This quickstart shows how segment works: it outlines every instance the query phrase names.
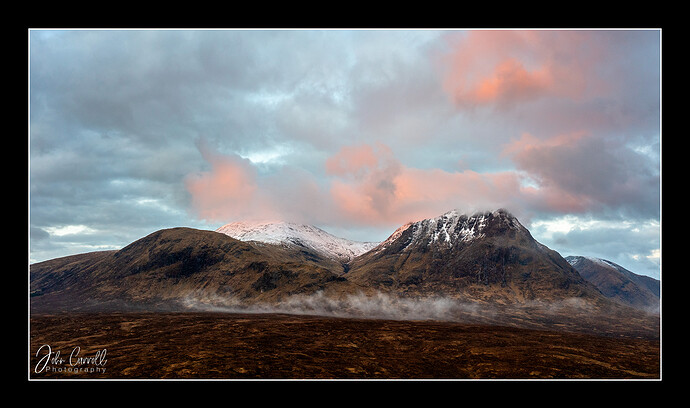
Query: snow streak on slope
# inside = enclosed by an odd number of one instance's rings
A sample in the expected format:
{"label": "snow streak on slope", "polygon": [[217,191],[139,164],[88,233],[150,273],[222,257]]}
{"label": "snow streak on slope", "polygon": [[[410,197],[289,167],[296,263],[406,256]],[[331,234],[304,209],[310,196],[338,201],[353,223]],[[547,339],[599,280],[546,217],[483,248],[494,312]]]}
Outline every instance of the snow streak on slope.
{"label": "snow streak on slope", "polygon": [[284,222],[259,223],[245,222],[235,222],[220,227],[216,231],[242,241],[257,241],[272,244],[296,246],[304,247],[315,251],[328,257],[343,261],[348,261],[376,247],[379,243],[375,242],[357,242],[334,236],[314,226]]}

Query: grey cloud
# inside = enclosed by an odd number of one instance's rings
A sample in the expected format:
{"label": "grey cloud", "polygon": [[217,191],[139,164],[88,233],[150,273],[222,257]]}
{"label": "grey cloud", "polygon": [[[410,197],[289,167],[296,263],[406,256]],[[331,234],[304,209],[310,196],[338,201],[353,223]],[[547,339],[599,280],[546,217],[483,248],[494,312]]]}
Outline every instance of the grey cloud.
{"label": "grey cloud", "polygon": [[[384,142],[404,166],[418,168],[466,169],[480,172],[510,169],[512,161],[498,155],[504,145],[526,131],[545,137],[578,129],[582,117],[592,118],[603,136],[623,138],[609,146],[581,145],[577,150],[552,152],[558,160],[538,168],[535,155],[518,164],[544,179],[599,198],[610,212],[628,207],[634,216],[658,214],[658,157],[643,152],[659,138],[654,129],[658,122],[658,88],[646,79],[656,75],[655,61],[647,61],[655,39],[646,37],[641,48],[633,37],[611,60],[621,57],[626,70],[616,63],[604,77],[618,79],[617,87],[626,91],[613,99],[573,103],[549,100],[518,107],[498,118],[491,110],[472,112],[458,111],[444,95],[436,65],[445,33],[422,30],[344,31],[258,30],[38,31],[30,32],[30,195],[32,253],[55,254],[70,244],[75,252],[81,243],[126,244],[157,228],[183,225],[206,226],[188,213],[190,198],[184,186],[185,176],[209,169],[194,142],[200,138],[209,139],[220,154],[248,157],[262,151],[282,151],[280,161],[253,164],[259,171],[258,184],[294,200],[286,209],[296,218],[306,215],[297,207],[302,200],[323,203],[308,221],[324,223],[345,234],[349,228],[329,212],[328,181],[322,176],[325,160],[345,145]],[[87,224],[98,233],[62,241],[43,233],[48,226]],[[577,180],[602,171],[604,175],[589,186]],[[577,159],[598,158],[592,166],[578,163]]]}
{"label": "grey cloud", "polygon": [[241,31],[97,31],[67,31],[47,43],[41,40],[41,32],[35,33],[31,51],[32,61],[31,75],[33,107],[37,109],[55,109],[78,126],[101,132],[116,132],[141,139],[152,138],[156,143],[171,137],[170,130],[187,131],[193,129],[197,119],[203,122],[213,116],[232,116],[234,108],[244,102],[237,96],[247,92],[284,87],[286,79],[277,68],[290,68],[289,60],[270,55],[261,55],[260,49],[270,54],[275,35],[263,32],[249,33]]}
{"label": "grey cloud", "polygon": [[591,210],[600,211],[610,210],[623,211],[633,216],[650,217],[657,217],[660,209],[659,193],[660,189],[660,182],[657,169],[651,165],[648,157],[632,150],[620,141],[610,142],[601,138],[587,137],[582,140],[571,144],[531,148],[515,155],[514,159],[518,166],[540,181],[546,186],[553,184],[567,192],[586,197],[593,202]]}
{"label": "grey cloud", "polygon": [[33,241],[38,241],[47,239],[50,235],[49,233],[44,230],[40,228],[34,227],[30,227],[30,239]]}

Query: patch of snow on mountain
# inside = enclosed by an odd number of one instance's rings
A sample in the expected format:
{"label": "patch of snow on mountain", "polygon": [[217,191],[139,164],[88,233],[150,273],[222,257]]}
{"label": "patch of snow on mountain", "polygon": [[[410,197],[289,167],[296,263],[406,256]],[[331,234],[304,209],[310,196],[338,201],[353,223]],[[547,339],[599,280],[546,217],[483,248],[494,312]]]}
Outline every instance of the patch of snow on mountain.
{"label": "patch of snow on mountain", "polygon": [[388,247],[402,235],[407,229],[413,225],[413,223],[408,223],[395,230],[392,235],[384,241],[377,246],[377,252],[382,250]]}
{"label": "patch of snow on mountain", "polygon": [[604,259],[591,256],[569,256],[565,259],[573,266],[577,265],[584,260],[590,261],[600,266],[601,266],[619,271],[622,267],[610,261]]}
{"label": "patch of snow on mountain", "polygon": [[306,247],[329,257],[343,261],[347,261],[370,250],[378,245],[378,243],[353,241],[334,236],[325,231],[313,226],[286,222],[253,223],[249,222],[234,222],[220,227],[216,231],[242,241],[256,241],[264,243]]}
{"label": "patch of snow on mountain", "polygon": [[609,261],[599,258],[588,256],[583,257],[599,265],[617,270],[618,270],[618,266],[615,264]]}
{"label": "patch of snow on mountain", "polygon": [[468,242],[474,239],[484,237],[483,229],[486,225],[487,217],[487,213],[478,213],[468,217],[467,215],[461,214],[456,210],[452,210],[438,217],[432,219],[421,221],[419,226],[420,234],[425,230],[429,239],[429,245],[440,241],[451,246],[454,242],[458,241]]}
{"label": "patch of snow on mountain", "polygon": [[519,224],[510,216],[499,210],[492,212],[479,212],[469,216],[462,214],[456,210],[452,210],[446,213],[436,217],[406,224],[399,228],[385,241],[377,248],[378,252],[388,247],[410,228],[412,233],[403,251],[415,243],[422,242],[429,246],[435,243],[441,243],[451,248],[456,241],[468,242],[485,236],[484,230],[490,217],[500,217],[505,216],[505,220],[514,228],[518,228]]}

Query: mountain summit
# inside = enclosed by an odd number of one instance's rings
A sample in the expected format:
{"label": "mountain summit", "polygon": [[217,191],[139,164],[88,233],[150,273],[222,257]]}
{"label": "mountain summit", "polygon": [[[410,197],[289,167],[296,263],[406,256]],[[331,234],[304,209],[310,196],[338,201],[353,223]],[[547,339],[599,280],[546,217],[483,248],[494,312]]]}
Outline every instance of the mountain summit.
{"label": "mountain summit", "polygon": [[594,286],[583,279],[573,267],[556,252],[536,241],[525,227],[508,211],[502,209],[465,215],[453,210],[440,216],[404,225],[378,246],[353,260],[346,278],[361,285],[371,286],[384,290],[413,295],[441,295],[488,301],[519,301],[540,299],[545,300],[573,297],[601,298],[600,294]]}
{"label": "mountain summit", "polygon": [[329,258],[343,262],[347,262],[377,246],[377,242],[359,242],[337,237],[319,228],[309,225],[285,222],[233,222],[220,227],[216,231],[242,241],[254,241],[291,247],[300,247],[309,249]]}
{"label": "mountain summit", "polygon": [[[526,228],[522,226],[514,216],[504,209],[500,209],[490,212],[479,212],[469,216],[461,213],[457,210],[453,210],[436,217],[406,224],[399,228],[387,239],[376,248],[377,252],[390,248],[394,243],[404,244],[404,248],[397,248],[402,251],[410,250],[420,246],[436,246],[440,249],[452,249],[460,245],[465,245],[476,239],[480,239],[499,231],[505,232],[509,230],[529,234]],[[402,242],[398,240],[402,235],[406,235]]]}

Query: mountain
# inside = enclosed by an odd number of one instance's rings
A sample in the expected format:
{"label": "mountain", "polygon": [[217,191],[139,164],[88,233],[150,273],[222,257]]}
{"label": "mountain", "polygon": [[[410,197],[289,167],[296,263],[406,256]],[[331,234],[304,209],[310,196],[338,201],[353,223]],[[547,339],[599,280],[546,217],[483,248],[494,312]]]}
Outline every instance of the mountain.
{"label": "mountain", "polygon": [[302,249],[263,245],[252,245],[220,233],[189,228],[172,228],[155,232],[134,242],[120,250],[90,253],[59,258],[30,265],[30,277],[31,307],[33,311],[124,309],[156,310],[179,307],[188,301],[206,297],[210,301],[216,298],[247,303],[262,302],[276,302],[296,294],[310,294],[318,291],[337,294],[360,292],[361,288],[334,273],[341,264]]}
{"label": "mountain", "polygon": [[370,249],[373,243],[355,243],[335,237],[317,228],[289,223],[256,224],[232,223],[213,231],[184,228],[171,228],[154,232],[117,251],[96,252],[59,258],[30,265],[31,309],[40,311],[61,310],[138,309],[143,310],[178,309],[192,303],[235,305],[284,304],[295,300],[297,295],[316,295],[329,310],[341,310],[347,305],[337,302],[351,295],[384,295],[360,304],[364,308],[390,300],[448,299],[497,305],[532,304],[576,299],[595,305],[613,303],[589,282],[567,261],[556,252],[536,241],[518,219],[505,210],[468,214],[452,211],[437,217],[407,224],[394,231],[389,238]]}
{"label": "mountain", "polygon": [[259,223],[239,222],[233,222],[220,227],[216,231],[242,241],[254,241],[291,247],[298,247],[309,249],[329,258],[343,262],[347,262],[375,247],[379,243],[369,242],[357,242],[334,236],[323,230],[313,226],[286,222]]}
{"label": "mountain", "polygon": [[660,300],[660,281],[653,278],[636,274],[615,263],[601,258],[578,256],[569,256],[564,258],[587,280],[595,285],[604,295],[621,303],[638,308],[644,308],[658,311]]}
{"label": "mountain", "polygon": [[380,290],[418,296],[440,295],[473,300],[507,303],[519,301],[565,299],[572,297],[582,297],[595,301],[603,298],[598,290],[584,279],[571,265],[556,252],[537,242],[523,225],[509,212],[503,209],[490,212],[478,212],[469,216],[453,210],[440,216],[404,225],[378,246],[352,261],[346,279],[364,286],[371,286]]}

